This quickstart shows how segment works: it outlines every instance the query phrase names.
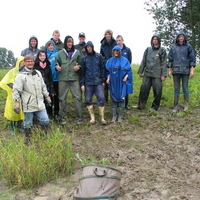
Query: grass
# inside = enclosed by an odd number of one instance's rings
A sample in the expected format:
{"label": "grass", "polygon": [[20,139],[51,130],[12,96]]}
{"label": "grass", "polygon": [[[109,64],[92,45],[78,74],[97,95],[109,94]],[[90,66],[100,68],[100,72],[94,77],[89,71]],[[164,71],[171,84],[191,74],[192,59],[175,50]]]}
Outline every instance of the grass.
{"label": "grass", "polygon": [[[82,125],[71,124],[71,118],[76,118],[73,102],[71,95],[69,95],[68,102],[69,106],[68,113],[70,116],[66,125],[62,128],[55,123],[51,123],[51,134],[46,138],[41,138],[39,133],[34,132],[32,139],[32,145],[28,146],[24,145],[24,136],[21,134],[16,134],[14,137],[3,133],[7,130],[8,122],[3,116],[6,97],[6,92],[1,89],[0,92],[0,129],[3,130],[0,136],[0,144],[1,148],[0,155],[0,178],[6,179],[10,185],[14,185],[18,188],[32,188],[53,179],[57,178],[61,174],[66,173],[70,174],[73,170],[73,161],[76,161],[81,164],[102,164],[116,166],[121,164],[121,158],[117,158],[114,161],[105,156],[101,157],[99,151],[95,155],[88,150],[90,146],[100,147],[99,141],[102,141],[106,145],[112,144],[107,139],[105,134],[93,134],[93,129],[97,129],[103,133],[107,131],[102,126],[94,125],[95,126],[90,126],[89,122]],[[200,94],[199,87],[199,80],[200,70],[198,65],[195,71],[195,77],[189,80],[190,104],[191,109],[187,112],[179,112],[172,116],[171,112],[173,105],[173,78],[168,78],[163,84],[163,92],[160,109],[164,108],[167,110],[166,115],[164,118],[157,113],[151,113],[147,112],[151,106],[153,99],[153,94],[151,90],[145,110],[141,111],[134,109],[125,113],[125,120],[120,124],[117,123],[112,125],[109,131],[115,135],[119,134],[127,136],[127,132],[130,132],[134,129],[139,130],[150,126],[156,130],[159,130],[163,132],[170,129],[168,121],[172,121],[181,118],[190,120],[188,116],[193,114],[193,109],[198,106],[200,102],[199,98]],[[142,80],[137,74],[138,66],[133,64],[134,88],[134,93],[129,96],[129,105],[132,106],[137,104],[140,87]],[[90,137],[90,140],[85,140],[84,146],[86,146],[86,150],[82,152],[77,152],[74,155],[72,147],[73,139],[74,134],[83,135],[86,137]],[[109,121],[111,118],[111,108],[110,104],[106,106],[105,119]],[[189,125],[180,124],[178,129],[175,131],[179,132],[190,129]],[[127,139],[127,146],[132,148],[138,145],[135,140]],[[89,115],[87,109],[83,109],[84,117],[89,119]],[[1,70],[0,79],[6,74],[8,70]],[[98,120],[98,110],[95,106],[95,113]],[[180,104],[183,104],[183,96],[181,93]],[[195,123],[199,123],[199,119],[195,119]],[[200,139],[200,133],[195,136]],[[150,119],[143,122],[143,118]],[[145,150],[141,147],[140,152]]]}

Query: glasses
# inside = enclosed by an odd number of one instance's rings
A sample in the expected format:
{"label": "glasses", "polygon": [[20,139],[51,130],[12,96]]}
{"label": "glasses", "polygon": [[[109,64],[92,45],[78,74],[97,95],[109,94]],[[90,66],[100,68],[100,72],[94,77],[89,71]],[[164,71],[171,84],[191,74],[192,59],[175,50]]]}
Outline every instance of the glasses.
{"label": "glasses", "polygon": [[28,63],[33,63],[35,61],[24,61]]}

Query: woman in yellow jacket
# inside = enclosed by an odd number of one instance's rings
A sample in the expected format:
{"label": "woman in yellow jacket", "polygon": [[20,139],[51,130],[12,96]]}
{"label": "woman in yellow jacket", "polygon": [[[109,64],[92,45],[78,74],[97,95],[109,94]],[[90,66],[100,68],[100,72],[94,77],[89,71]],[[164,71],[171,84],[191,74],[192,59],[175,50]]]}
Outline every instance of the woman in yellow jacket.
{"label": "woman in yellow jacket", "polygon": [[13,107],[14,107],[14,103],[12,97],[12,92],[14,81],[15,78],[19,71],[20,67],[24,65],[24,57],[20,57],[17,59],[16,66],[7,73],[0,82],[0,87],[6,91],[7,91],[7,97],[4,114],[5,118],[7,118],[10,122],[10,127],[12,132],[14,132],[16,128],[17,129],[21,129],[22,127],[22,120],[24,120],[24,114],[21,109],[19,114],[15,113]]}

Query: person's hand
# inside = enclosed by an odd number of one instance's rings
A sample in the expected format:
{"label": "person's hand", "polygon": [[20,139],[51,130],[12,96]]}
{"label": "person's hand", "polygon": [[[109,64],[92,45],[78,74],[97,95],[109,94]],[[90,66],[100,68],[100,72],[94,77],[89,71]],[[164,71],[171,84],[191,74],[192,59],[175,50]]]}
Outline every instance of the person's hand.
{"label": "person's hand", "polygon": [[85,86],[83,85],[82,84],[81,89],[84,93],[85,91]]}
{"label": "person's hand", "polygon": [[105,85],[107,84],[103,83],[102,84],[103,88],[105,88]]}
{"label": "person's hand", "polygon": [[78,71],[80,68],[77,62],[76,65],[74,67],[74,71]]}
{"label": "person's hand", "polygon": [[47,96],[46,98],[45,96],[46,105],[49,107],[51,107],[51,100],[49,96]]}
{"label": "person's hand", "polygon": [[109,84],[110,82],[110,78],[107,78],[106,83]]}
{"label": "person's hand", "polygon": [[190,69],[190,78],[194,77],[194,68],[193,65]]}
{"label": "person's hand", "polygon": [[15,101],[14,104],[14,110],[18,115],[20,112],[20,106],[19,101]]}
{"label": "person's hand", "polygon": [[166,77],[162,76],[161,79],[163,81],[167,80],[166,79]]}
{"label": "person's hand", "polygon": [[57,63],[56,68],[56,70],[60,72],[62,69]]}
{"label": "person's hand", "polygon": [[122,81],[125,82],[127,81],[128,75],[126,75],[123,79]]}
{"label": "person's hand", "polygon": [[171,79],[172,73],[172,69],[170,68],[169,67],[168,75]]}
{"label": "person's hand", "polygon": [[143,74],[139,73],[141,74],[137,74],[141,77],[143,77]]}

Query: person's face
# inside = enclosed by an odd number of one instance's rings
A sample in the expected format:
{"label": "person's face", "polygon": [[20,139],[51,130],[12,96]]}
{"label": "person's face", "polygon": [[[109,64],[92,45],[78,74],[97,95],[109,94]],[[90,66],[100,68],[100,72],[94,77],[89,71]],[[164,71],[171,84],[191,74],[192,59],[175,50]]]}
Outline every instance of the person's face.
{"label": "person's face", "polygon": [[153,45],[155,46],[159,45],[159,42],[158,37],[154,37],[153,40]]}
{"label": "person's face", "polygon": [[60,37],[60,33],[54,33],[52,36],[55,41],[59,41],[58,40]]}
{"label": "person's face", "polygon": [[122,38],[120,37],[116,38],[116,40],[117,45],[118,45],[122,47],[123,46],[123,42],[124,42]]}
{"label": "person's face", "polygon": [[89,44],[86,48],[89,53],[92,53],[93,51],[92,45],[91,47]]}
{"label": "person's face", "polygon": [[32,59],[28,59],[24,61],[25,65],[28,69],[33,69],[34,64],[34,60]]}
{"label": "person's face", "polygon": [[54,46],[51,42],[48,46],[49,51],[53,51],[54,47]]}
{"label": "person's face", "polygon": [[34,38],[33,37],[30,41],[30,44],[32,48],[36,48],[37,42],[38,41]]}
{"label": "person's face", "polygon": [[71,41],[67,41],[66,45],[70,50],[72,48],[73,44],[73,42]]}
{"label": "person's face", "polygon": [[84,43],[85,42],[85,38],[86,37],[83,36],[79,37],[79,41],[80,43]]}
{"label": "person's face", "polygon": [[110,41],[112,36],[108,31],[105,36],[106,40],[109,41]]}
{"label": "person's face", "polygon": [[41,52],[39,55],[39,60],[43,62],[46,58],[46,57],[45,53]]}
{"label": "person's face", "polygon": [[184,35],[179,35],[178,38],[179,42],[182,43],[183,43],[185,38]]}
{"label": "person's face", "polygon": [[119,57],[120,55],[120,51],[118,50],[114,50],[113,53],[115,57]]}

